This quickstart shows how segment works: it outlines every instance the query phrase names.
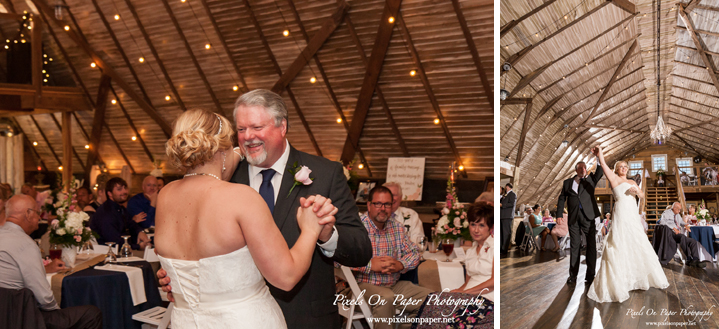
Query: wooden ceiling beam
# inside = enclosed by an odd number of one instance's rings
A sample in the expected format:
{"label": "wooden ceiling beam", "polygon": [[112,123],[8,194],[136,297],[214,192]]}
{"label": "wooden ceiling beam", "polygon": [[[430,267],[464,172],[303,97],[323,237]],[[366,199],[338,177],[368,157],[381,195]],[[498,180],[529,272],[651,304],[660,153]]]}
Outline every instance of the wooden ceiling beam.
{"label": "wooden ceiling beam", "polygon": [[[386,101],[378,83],[375,90],[384,110],[396,139],[405,157],[409,157],[410,155],[404,140],[398,128],[391,111]],[[353,40],[364,65],[364,69],[368,70],[369,61],[364,51],[364,48],[357,34],[349,15],[345,15],[345,22],[350,32],[350,35]],[[349,121],[345,118],[340,106],[333,92],[330,93],[338,111],[341,115],[346,130],[349,134],[350,129]],[[361,161],[366,164],[367,161],[360,146],[358,145],[358,151]],[[321,73],[328,86],[329,86],[329,81],[321,68],[322,66],[318,65]],[[317,65],[320,59],[316,56]],[[331,87],[327,88],[331,91]]]}
{"label": "wooden ceiling beam", "polygon": [[[401,13],[397,12],[396,20],[400,29],[399,29],[405,40],[421,81],[422,81],[424,87],[427,95],[438,118],[446,139],[451,149],[458,166],[464,165],[460,155],[448,126],[447,122],[442,112],[437,99],[431,86],[418,52],[415,46],[409,31],[403,18]],[[467,178],[466,170],[460,171],[460,172],[463,177]]]}
{"label": "wooden ceiling beam", "polygon": [[[681,45],[676,45],[677,48],[685,49],[695,51],[697,51],[697,49],[693,47],[689,47]],[[719,56],[719,52],[714,52],[707,50],[704,51],[704,52],[709,55],[715,56]]]}
{"label": "wooden ceiling beam", "polygon": [[[361,135],[371,103],[374,92],[376,88],[393,32],[395,24],[387,22],[389,17],[395,17],[395,21],[400,21],[398,16],[401,0],[388,0],[385,4],[379,24],[373,47],[356,106],[351,123],[351,127],[344,144],[341,160],[346,165],[354,159],[355,152],[359,145],[359,139]],[[420,76],[422,71],[420,67]]]}
{"label": "wooden ceiling beam", "polygon": [[[175,100],[184,113],[187,109],[169,74],[152,41],[143,24],[140,19],[138,14],[131,0],[124,0],[134,19],[136,24],[153,56],[154,59],[163,75],[164,79],[171,91]],[[169,134],[166,134],[167,139],[171,136],[172,130],[170,129]],[[117,84],[117,79],[114,80]]]}
{"label": "wooden ceiling beam", "polygon": [[41,135],[46,144],[50,150],[51,153],[60,166],[62,162],[56,153],[54,149],[50,143],[48,139],[36,120],[33,115],[29,115],[30,118],[34,124],[36,128]]}
{"label": "wooden ceiling beam", "polygon": [[[682,106],[677,104],[673,104],[670,100],[669,105],[677,107],[681,109],[689,111],[697,114],[704,115],[709,117],[709,120],[718,119],[719,119],[719,117],[714,116],[709,113],[704,111],[700,111]],[[678,97],[674,95],[671,96],[673,97],[682,100],[690,101],[679,97]],[[699,120],[697,121],[702,121],[707,119],[702,119],[704,120]]]}
{"label": "wooden ceiling beam", "polygon": [[134,168],[119,144],[114,135],[111,131],[110,128],[107,124],[107,122],[102,123],[105,127],[107,131],[110,138],[127,165],[133,174],[137,174]]}
{"label": "wooden ceiling beam", "polygon": [[[682,85],[673,83],[671,87],[677,87],[677,88],[686,90],[706,96],[719,99],[719,96],[712,94],[705,93],[694,89],[691,89],[683,87]],[[699,83],[705,85],[712,86],[714,85],[710,82],[704,81],[697,79],[676,74],[670,74],[671,76]],[[715,102],[717,102],[716,99]]]}
{"label": "wooden ceiling beam", "polygon": [[[513,55],[506,61],[513,67],[532,50],[538,47],[545,42],[581,21],[603,8],[611,2],[605,1],[600,4],[596,7],[590,10],[580,17],[568,23],[553,33],[539,41],[521,50],[517,53]],[[503,73],[506,71],[502,71]]]}
{"label": "wooden ceiling beam", "polygon": [[514,88],[510,93],[509,97],[510,99],[519,92],[526,87],[547,69],[554,62],[550,62],[540,67],[521,78],[520,80]]}
{"label": "wooden ceiling beam", "polygon": [[105,17],[101,7],[98,5],[97,0],[91,0],[92,3],[96,11],[102,22],[109,34],[114,44],[121,56],[127,68],[128,68],[145,100],[148,104],[152,105],[150,98],[145,89],[139,78],[126,53],[125,52],[111,26]]}
{"label": "wooden ceiling beam", "polygon": [[[686,26],[697,50],[700,56],[706,67],[706,69],[709,74],[713,84],[717,91],[719,92],[719,80],[716,75],[713,61],[711,60],[705,52],[705,49],[699,37],[695,31],[691,22],[687,16],[684,8],[680,5],[678,5],[678,11],[679,15],[682,19]],[[686,7],[693,5],[691,4],[699,0],[695,0]]]}
{"label": "wooden ceiling beam", "polygon": [[[646,97],[644,94],[646,90],[647,89],[642,89],[637,91],[637,92],[626,99],[624,100],[628,100],[632,98],[640,95],[645,97],[638,100],[627,106],[628,107],[630,107],[639,103],[644,102],[648,99]],[[619,105],[623,102],[619,102],[613,106],[608,108],[604,111],[600,113],[598,113],[596,117],[603,114],[608,113]],[[583,123],[579,125],[586,125],[586,122]]]}
{"label": "wooden ceiling beam", "polygon": [[[536,117],[537,118],[531,124],[528,131],[530,131],[536,122],[547,112],[564,96],[564,93],[546,103],[545,104]],[[509,133],[513,128],[517,120],[514,120],[510,126],[500,138],[500,141],[503,140],[507,133]],[[526,107],[517,115],[520,116],[523,114],[526,109]]]}
{"label": "wooden ceiling beam", "polygon": [[[126,93],[130,97],[157,123],[168,138],[171,136],[172,130],[170,126],[154,108],[138,95],[135,92],[131,86],[122,79],[120,75],[94,51],[90,45],[82,39],[75,30],[71,29],[65,33],[82,49],[92,58],[94,62],[122,88]],[[59,26],[63,25],[62,22],[55,19],[53,10],[49,8],[47,4],[39,0],[32,0],[36,7],[42,12],[45,19],[49,19]],[[50,28],[48,23],[48,30]]]}
{"label": "wooden ceiling beam", "polygon": [[616,128],[602,126],[592,125],[583,125],[583,127],[600,129],[604,130],[623,131],[634,133],[642,133],[642,131],[635,131],[630,129]]}
{"label": "wooden ceiling beam", "polygon": [[[161,0],[167,13],[175,28],[175,29],[183,43],[187,52],[191,59],[200,79],[203,83],[214,104],[216,109],[216,113],[226,116],[218,99],[207,78],[207,76],[203,70],[188,41],[168,1],[169,0]],[[128,2],[131,0],[125,0]]]}
{"label": "wooden ceiling beam", "polygon": [[[706,30],[694,29],[694,32],[699,34],[703,34],[712,36],[716,36],[719,37],[719,32],[708,31]],[[675,26],[675,29],[678,30],[688,31],[686,27],[680,26]],[[691,49],[696,50],[696,48],[693,48],[685,46],[680,46],[682,47]],[[700,9],[704,9],[706,8],[702,8]]]}
{"label": "wooden ceiling beam", "polygon": [[92,166],[95,165],[99,152],[101,140],[103,123],[105,122],[106,111],[109,91],[111,87],[111,77],[105,74],[101,76],[100,84],[98,89],[97,100],[94,104],[95,109],[92,126],[92,129],[89,142],[90,148],[87,154],[87,163],[88,165],[85,171],[85,179],[89,181],[91,179],[90,174]]}
{"label": "wooden ceiling beam", "polygon": [[635,4],[631,2],[628,0],[607,0],[619,8],[625,11],[630,14],[635,15],[637,14],[636,8]]}
{"label": "wooden ceiling beam", "polygon": [[[493,108],[493,94],[492,89],[488,80],[486,72],[479,55],[473,38],[469,29],[460,5],[458,0],[452,0],[452,4],[459,23],[473,59],[475,66],[480,77],[487,101],[489,102],[491,108]],[[552,2],[556,0],[549,0]]]}
{"label": "wooden ceiling beam", "polygon": [[515,167],[519,167],[521,163],[522,157],[522,153],[525,140],[527,133],[532,112],[532,102],[529,102],[526,106],[525,114],[523,122],[522,131],[518,143],[517,154],[515,162]]}
{"label": "wooden ceiling beam", "polygon": [[535,8],[529,12],[514,20],[509,21],[508,23],[501,27],[500,36],[501,38],[510,31],[516,26],[523,21],[528,18],[555,2],[557,0],[548,0],[541,5]]}
{"label": "wooden ceiling beam", "polygon": [[[86,172],[86,167],[83,163],[77,152],[74,147],[70,144],[69,147],[71,150],[74,156],[80,165],[84,173],[85,170]],[[64,128],[57,119],[54,114],[47,114],[51,117],[59,131],[64,131]]]}
{"label": "wooden ceiling beam", "polygon": [[702,0],[690,0],[690,2],[689,3],[685,5],[680,3],[678,3],[679,7],[682,7],[685,12],[689,12],[693,10],[693,9],[697,7],[701,1]]}
{"label": "wooden ceiling beam", "polygon": [[234,59],[228,46],[226,40],[219,27],[212,13],[206,0],[201,0],[201,2],[209,19],[212,24],[215,31],[216,35],[219,39],[228,58],[232,65],[239,79],[241,84],[240,88],[242,93],[245,93],[249,91],[249,88],[242,74],[237,60]]}
{"label": "wooden ceiling beam", "polygon": [[620,72],[628,61],[631,55],[639,43],[635,40],[632,44],[622,60],[620,62],[615,72],[608,83],[605,87],[603,92],[599,99],[595,105],[590,112],[585,121],[585,123],[589,122],[594,116],[595,112],[600,105],[605,99],[606,96],[616,80]]}
{"label": "wooden ceiling beam", "polygon": [[282,74],[278,80],[270,90],[281,95],[287,85],[288,86],[315,55],[324,44],[343,21],[345,15],[350,7],[346,2],[340,1],[337,9],[331,16],[327,18],[312,38],[308,40],[305,47],[287,69]]}
{"label": "wooden ceiling beam", "polygon": [[[562,81],[566,78],[569,78],[576,73],[586,68],[588,68],[602,58],[611,54],[615,51],[619,49],[628,43],[632,42],[638,38],[642,34],[638,34],[633,37],[612,48],[588,62],[583,65],[581,65],[572,71],[568,73],[563,75],[563,77],[556,80],[544,87],[543,87],[536,92],[539,94],[547,90]],[[617,66],[614,66],[601,71],[593,76],[592,79],[597,76],[598,76],[615,67]],[[634,54],[632,57],[639,55],[641,53]],[[582,84],[592,80],[585,80]]]}
{"label": "wooden ceiling beam", "polygon": [[529,103],[532,102],[532,98],[508,98],[502,101],[501,100],[500,105],[504,106],[505,105],[524,105]]}
{"label": "wooden ceiling beam", "polygon": [[[706,159],[708,159],[708,157],[703,153],[705,152],[701,152],[698,150],[692,145],[678,134],[674,134],[674,136],[675,136],[682,141],[682,142],[693,150],[702,157]],[[717,159],[716,157],[712,157],[710,158]]]}
{"label": "wooden ceiling beam", "polygon": [[117,104],[120,108],[129,125],[137,139],[140,143],[144,151],[149,158],[150,162],[154,164],[155,160],[154,156],[153,156],[140,133],[134,124],[132,119],[125,108],[122,102],[119,98],[114,88],[110,85],[110,90],[115,98],[117,99]]}
{"label": "wooden ceiling beam", "polygon": [[[254,14],[254,12],[248,0],[242,0],[248,12],[250,20],[254,26],[262,44],[278,75],[282,77],[282,71],[271,49],[267,40],[262,31],[261,27]],[[322,153],[304,115],[295,98],[294,94],[289,86],[287,86],[286,90],[304,127],[317,154],[322,157]]]}
{"label": "wooden ceiling beam", "polygon": [[[674,63],[691,67],[709,71],[705,66],[702,66],[691,63],[675,60],[674,59]],[[715,70],[715,74],[719,74],[719,72],[716,72]]]}
{"label": "wooden ceiling beam", "polygon": [[[566,153],[573,146],[575,142],[581,143],[577,140],[578,135],[571,141],[573,142],[568,143],[568,147],[564,150],[562,155],[560,156],[560,160],[556,163],[554,167],[558,164],[562,164],[559,170],[560,174],[566,170],[567,166],[571,166],[570,164],[574,162],[577,158],[577,157],[581,156],[582,152],[578,152],[574,155],[572,155],[573,152]],[[535,187],[535,192],[529,199],[533,199],[540,190],[541,192],[541,188],[549,177],[554,175],[550,174],[555,171],[553,168],[551,173],[544,176],[543,182]],[[522,185],[531,187],[535,186],[534,182],[539,175],[535,175],[529,182]],[[526,190],[525,193],[522,193],[522,196],[528,194],[529,190]],[[520,198],[519,193],[518,195],[518,201]],[[582,150],[586,150],[586,146],[585,148]],[[559,175],[554,177],[559,177]],[[554,153],[556,153],[556,149]]]}
{"label": "wooden ceiling beam", "polygon": [[48,167],[46,165],[44,161],[37,151],[36,147],[34,147],[27,136],[24,132],[21,126],[18,121],[14,118],[11,118],[15,125],[23,136],[24,141],[27,148],[32,149],[33,152],[35,156],[40,162],[41,166],[43,170],[48,171]]}

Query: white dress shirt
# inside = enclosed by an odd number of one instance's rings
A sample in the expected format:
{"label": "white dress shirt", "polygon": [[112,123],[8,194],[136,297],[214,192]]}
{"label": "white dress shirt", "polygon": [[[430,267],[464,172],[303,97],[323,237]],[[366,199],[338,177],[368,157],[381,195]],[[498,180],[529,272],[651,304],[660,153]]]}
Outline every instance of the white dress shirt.
{"label": "white dress shirt", "polygon": [[404,227],[409,226],[409,230],[406,232],[412,242],[416,244],[418,236],[419,237],[425,236],[422,223],[417,212],[412,209],[400,206],[392,215],[393,219]]}
{"label": "white dress shirt", "polygon": [[[286,141],[285,149],[281,157],[269,168],[260,167],[248,164],[248,170],[250,187],[259,193],[260,187],[263,181],[262,171],[266,169],[272,169],[276,172],[271,180],[274,192],[275,205],[277,204],[277,200],[282,182],[283,176],[290,173],[286,171],[288,158],[290,153],[290,145],[288,141]],[[324,255],[328,257],[332,257],[337,247],[338,233],[335,227],[333,227],[333,233],[329,240],[322,244],[318,243]]]}
{"label": "white dress shirt", "polygon": [[[467,249],[465,261],[466,271],[469,278],[464,290],[472,288],[490,279],[493,273],[494,241],[492,236],[489,236],[481,247],[479,252],[477,252],[478,243],[474,241],[471,248]],[[481,293],[482,296],[492,301],[494,300],[494,291]]]}

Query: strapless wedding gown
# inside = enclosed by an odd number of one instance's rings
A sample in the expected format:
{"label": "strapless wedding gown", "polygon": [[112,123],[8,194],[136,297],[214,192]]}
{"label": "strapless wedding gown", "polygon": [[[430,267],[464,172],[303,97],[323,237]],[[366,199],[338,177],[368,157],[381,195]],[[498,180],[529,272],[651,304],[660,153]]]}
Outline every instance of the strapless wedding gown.
{"label": "strapless wedding gown", "polygon": [[628,299],[630,290],[646,290],[652,287],[662,289],[667,288],[669,284],[657,256],[650,243],[644,231],[638,211],[638,207],[634,196],[626,194],[627,190],[634,185],[625,182],[612,189],[616,202],[612,217],[613,223],[605,243],[598,272],[587,294],[589,298],[597,302],[622,302]]}
{"label": "strapless wedding gown", "polygon": [[256,266],[247,246],[230,253],[193,261],[164,258],[158,255],[162,266],[170,277],[175,304],[171,317],[171,327],[177,329],[192,328],[216,328],[220,329],[239,328],[287,328],[283,314],[276,301],[271,295],[263,277]]}

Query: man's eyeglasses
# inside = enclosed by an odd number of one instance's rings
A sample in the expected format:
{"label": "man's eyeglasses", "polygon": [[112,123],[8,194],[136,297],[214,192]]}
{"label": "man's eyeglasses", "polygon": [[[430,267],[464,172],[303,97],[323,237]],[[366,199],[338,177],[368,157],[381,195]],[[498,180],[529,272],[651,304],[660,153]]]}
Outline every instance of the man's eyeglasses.
{"label": "man's eyeglasses", "polygon": [[36,210],[32,208],[28,208],[26,209],[35,213],[39,216],[41,216],[41,211]]}
{"label": "man's eyeglasses", "polygon": [[383,208],[381,207],[387,208],[391,208],[392,204],[393,203],[387,203],[375,202],[370,203],[375,207],[378,208]]}

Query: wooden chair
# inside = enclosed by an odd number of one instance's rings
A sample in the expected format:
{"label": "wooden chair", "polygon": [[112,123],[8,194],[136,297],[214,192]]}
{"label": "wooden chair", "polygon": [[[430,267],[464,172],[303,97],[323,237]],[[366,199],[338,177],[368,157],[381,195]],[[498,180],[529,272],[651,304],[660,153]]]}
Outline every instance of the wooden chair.
{"label": "wooden chair", "polygon": [[174,306],[173,303],[170,303],[167,308],[162,307],[158,306],[139,313],[133,315],[132,319],[143,323],[142,329],[164,329],[171,328],[170,324],[171,316],[172,311]]}

